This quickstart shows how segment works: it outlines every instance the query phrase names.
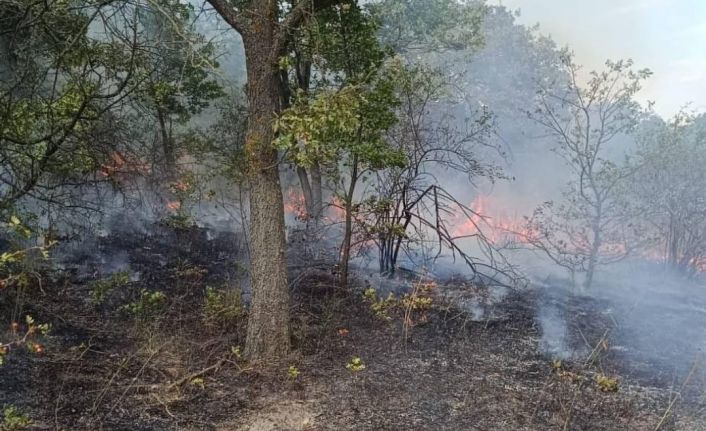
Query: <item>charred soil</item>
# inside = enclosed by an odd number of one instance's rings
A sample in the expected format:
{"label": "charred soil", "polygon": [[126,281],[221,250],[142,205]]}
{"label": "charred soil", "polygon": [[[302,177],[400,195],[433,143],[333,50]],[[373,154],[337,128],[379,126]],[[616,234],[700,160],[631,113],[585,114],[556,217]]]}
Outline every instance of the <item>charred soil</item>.
{"label": "charred soil", "polygon": [[[510,291],[493,304],[493,312],[480,319],[443,293],[464,283],[456,279],[440,283],[430,292],[432,308],[405,314],[404,306],[391,306],[382,313],[363,297],[362,288],[339,289],[329,268],[298,269],[291,274],[293,354],[283,363],[267,366],[249,363],[238,355],[244,343],[246,315],[239,312],[237,303],[206,303],[226,298],[208,293],[234,291],[246,285],[236,262],[242,256],[235,237],[215,235],[198,228],[176,232],[164,226],[157,234],[138,236],[109,236],[95,241],[95,253],[62,263],[62,270],[46,276],[41,288],[33,286],[23,311],[53,325],[44,355],[13,351],[0,372],[0,405],[15,405],[32,416],[34,429],[61,430],[560,430],[706,430],[706,404],[702,391],[703,370],[695,370],[688,381],[631,375],[620,356],[609,351],[599,303],[577,300],[566,310],[586,316],[571,342],[577,343],[578,331],[591,356],[557,361],[542,353],[535,305],[544,299],[539,290]],[[127,254],[130,280],[106,290],[98,302],[94,291],[108,257]],[[488,292],[468,284],[467,294],[481,298]],[[615,378],[616,387],[604,383]]]}

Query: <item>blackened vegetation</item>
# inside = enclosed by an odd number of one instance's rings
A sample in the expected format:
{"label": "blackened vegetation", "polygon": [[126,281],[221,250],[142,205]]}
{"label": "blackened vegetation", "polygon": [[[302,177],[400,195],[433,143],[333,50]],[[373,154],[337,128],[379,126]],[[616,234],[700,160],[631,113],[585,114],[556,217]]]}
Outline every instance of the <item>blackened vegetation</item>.
{"label": "blackened vegetation", "polygon": [[[703,367],[681,391],[681,382],[632,373],[628,354],[598,348],[596,357],[582,356],[592,346],[614,342],[603,333],[614,325],[600,302],[575,296],[567,301],[551,298],[570,322],[567,342],[578,354],[557,366],[540,349],[541,328],[536,307],[550,300],[540,290],[510,290],[499,292],[472,284],[462,277],[450,277],[430,292],[434,305],[424,320],[417,314],[405,332],[402,309],[391,308],[388,321],[376,315],[357,288],[340,289],[330,268],[291,269],[293,353],[282,365],[266,371],[239,358],[237,346],[244,346],[245,318],[227,331],[204,320],[206,285],[222,290],[243,287],[242,273],[236,262],[245,259],[236,235],[215,233],[197,227],[177,230],[157,226],[150,235],[121,233],[95,239],[94,253],[63,261],[65,272],[46,276],[42,289],[33,288],[32,312],[54,325],[46,355],[12,354],[0,375],[0,404],[16,404],[30,413],[38,429],[111,430],[229,430],[270,422],[278,426],[266,429],[358,430],[431,429],[592,430],[655,429],[692,430],[703,428],[704,401],[696,396],[699,383],[703,389]],[[108,277],[107,271],[130,271],[130,281],[109,291],[98,305],[92,295],[96,280]],[[135,316],[123,307],[140,299],[143,290],[165,294],[163,306]],[[605,392],[594,382],[598,375],[618,376],[619,392]],[[366,369],[355,374],[345,368],[352,357],[361,357]],[[481,310],[475,314],[462,305],[475,302]],[[301,372],[295,379],[286,372],[292,364]]]}
{"label": "blackened vegetation", "polygon": [[[228,289],[237,287],[241,275],[235,263],[240,253],[238,238],[228,233],[219,234],[196,228],[175,230],[155,225],[150,235],[121,232],[80,242],[76,256],[67,246],[63,261],[59,265],[64,271],[47,275],[42,292],[34,288],[35,299],[25,312],[43,317],[53,328],[47,356],[29,358],[26,354],[14,355],[3,371],[0,404],[25,405],[37,413],[32,415],[48,429],[70,428],[75,429],[168,429],[173,426],[158,417],[150,418],[155,404],[161,406],[158,396],[150,397],[149,392],[161,384],[170,384],[202,364],[212,365],[233,345],[242,344],[242,330],[230,334],[205,324],[202,311],[206,286]],[[129,273],[130,283],[112,288],[98,304],[92,294],[96,282],[121,271]],[[164,303],[136,314],[125,307],[139,302],[143,291],[164,293]],[[197,422],[199,416],[214,413],[200,412],[192,419]],[[188,405],[191,398],[182,400]]]}
{"label": "blackened vegetation", "polygon": [[693,306],[678,307],[667,299],[651,298],[647,301],[637,296],[631,302],[619,301],[597,295],[587,296],[571,294],[557,285],[538,289],[537,315],[540,329],[550,322],[544,322],[543,310],[554,309],[553,319],[559,320],[560,327],[565,331],[563,340],[547,339],[553,345],[544,350],[551,351],[553,347],[556,357],[568,357],[585,364],[589,364],[608,374],[620,376],[630,382],[650,387],[679,389],[682,385],[681,398],[703,403],[703,393],[706,388],[706,359],[702,329],[706,323],[706,317],[698,307],[697,296],[695,294]]}

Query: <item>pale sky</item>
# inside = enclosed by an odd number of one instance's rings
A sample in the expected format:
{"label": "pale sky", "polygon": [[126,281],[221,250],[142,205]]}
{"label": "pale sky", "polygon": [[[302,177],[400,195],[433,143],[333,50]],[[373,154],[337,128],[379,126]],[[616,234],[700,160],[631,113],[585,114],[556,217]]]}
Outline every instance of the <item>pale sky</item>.
{"label": "pale sky", "polygon": [[638,98],[642,101],[651,100],[656,102],[655,110],[663,116],[672,116],[686,103],[691,102],[691,108],[706,113],[706,0],[490,0],[491,4],[502,4],[513,10],[521,9],[520,23],[528,25],[539,23],[541,33],[551,35],[559,46],[567,45],[576,53],[576,61],[589,69],[600,69],[607,59],[633,58],[636,68],[650,68],[654,74],[647,83]]}

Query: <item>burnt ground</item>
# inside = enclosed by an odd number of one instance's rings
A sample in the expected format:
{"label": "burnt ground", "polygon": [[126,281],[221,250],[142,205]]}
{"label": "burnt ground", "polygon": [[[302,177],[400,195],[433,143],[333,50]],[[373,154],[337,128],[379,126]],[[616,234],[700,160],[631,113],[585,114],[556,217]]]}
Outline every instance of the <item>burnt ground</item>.
{"label": "burnt ground", "polygon": [[[45,276],[42,284],[25,291],[24,311],[53,327],[42,356],[16,350],[0,370],[0,405],[16,405],[32,417],[36,430],[562,430],[706,430],[704,368],[698,365],[683,378],[675,372],[670,380],[626,356],[627,348],[615,349],[609,329],[613,323],[600,300],[576,297],[560,304],[563,315],[579,317],[572,320],[566,343],[582,353],[555,364],[542,347],[542,329],[537,316],[538,303],[557,301],[538,289],[506,292],[499,296],[462,279],[449,279],[432,289],[433,309],[413,312],[406,323],[401,307],[390,308],[386,316],[379,316],[362,297],[361,288],[337,289],[329,267],[292,270],[294,353],[285,361],[276,365],[249,364],[232,351],[244,343],[245,316],[218,322],[205,319],[204,300],[207,285],[224,291],[242,286],[238,239],[229,234],[216,235],[201,229],[176,231],[163,227],[148,235],[111,235],[63,252],[61,270]],[[96,280],[129,267],[130,282],[109,291],[99,305],[92,298]],[[164,303],[157,309],[134,316],[123,307],[138,300],[142,290],[164,292]],[[617,379],[617,392],[604,391],[595,381],[601,376]],[[355,357],[360,357],[366,368],[355,373],[345,367]],[[15,318],[14,305],[5,298],[2,311]],[[483,313],[464,305],[461,297],[483,307]],[[294,379],[288,371],[292,365],[300,374]]]}

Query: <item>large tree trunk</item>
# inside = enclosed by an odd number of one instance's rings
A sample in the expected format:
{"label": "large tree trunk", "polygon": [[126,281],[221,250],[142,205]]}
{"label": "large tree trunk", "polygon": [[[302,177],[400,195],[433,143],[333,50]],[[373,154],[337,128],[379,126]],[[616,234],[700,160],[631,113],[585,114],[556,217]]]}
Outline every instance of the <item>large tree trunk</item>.
{"label": "large tree trunk", "polygon": [[273,144],[274,137],[273,122],[282,109],[278,57],[283,54],[291,36],[290,31],[297,27],[313,9],[330,6],[330,1],[303,0],[295,2],[284,18],[279,16],[280,5],[278,0],[253,0],[246,2],[234,2],[226,0],[207,0],[227,23],[241,34],[244,44],[248,79],[247,86],[249,113],[245,150],[248,161],[248,176],[250,187],[251,243],[250,247],[251,259],[252,299],[245,353],[251,359],[265,359],[283,357],[289,350],[289,296],[286,273],[284,207],[279,175],[277,153]]}
{"label": "large tree trunk", "polygon": [[266,359],[282,357],[289,351],[289,294],[286,276],[285,243],[285,231],[283,199],[280,183],[277,153],[273,145],[274,133],[272,125],[276,114],[280,109],[278,72],[276,53],[272,52],[275,45],[274,16],[262,16],[254,18],[253,28],[258,29],[252,34],[244,35],[248,81],[247,86],[249,110],[249,117],[245,148],[248,161],[248,176],[250,188],[250,237],[252,296],[245,353],[250,359]]}

